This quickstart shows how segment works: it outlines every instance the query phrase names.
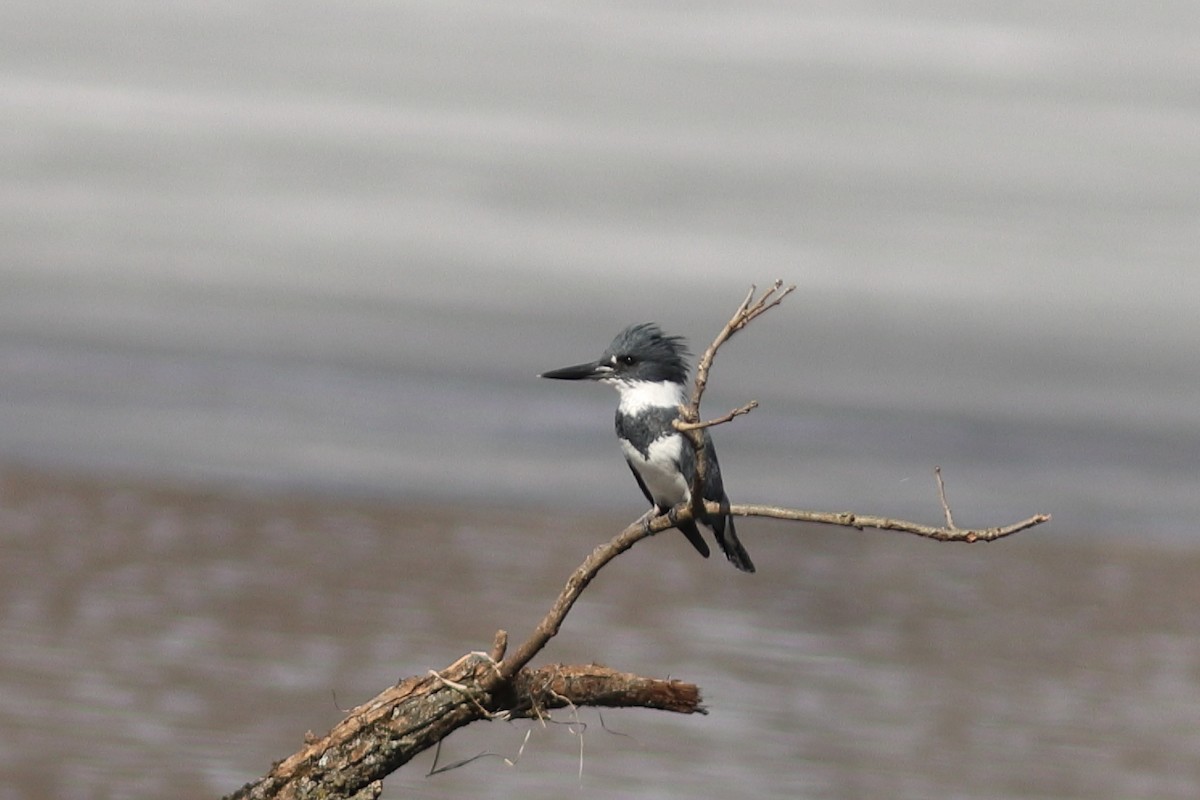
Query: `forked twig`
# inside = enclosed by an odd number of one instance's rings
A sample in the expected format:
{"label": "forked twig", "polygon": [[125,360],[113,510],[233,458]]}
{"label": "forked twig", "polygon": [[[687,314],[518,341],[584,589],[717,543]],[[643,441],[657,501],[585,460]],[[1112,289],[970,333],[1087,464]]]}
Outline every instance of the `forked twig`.
{"label": "forked twig", "polygon": [[755,319],[780,304],[786,296],[795,290],[794,284],[784,287],[783,280],[777,280],[755,301],[757,286],[752,284],[748,293],[732,316],[703,354],[698,362],[691,396],[688,405],[681,407],[679,419],[674,422],[675,428],[685,435],[693,448],[695,466],[690,489],[692,510],[698,517],[703,501],[702,488],[705,484],[708,465],[703,429],[725,423],[757,407],[757,401],[753,401],[721,417],[705,422],[700,421],[700,403],[707,385],[708,376],[717,351],[721,346]]}
{"label": "forked twig", "polygon": [[782,280],[776,280],[757,301],[753,300],[758,286],[752,285],[747,295],[729,320],[702,355],[698,362],[691,396],[689,402],[682,412],[682,418],[685,423],[695,423],[699,421],[699,409],[701,400],[707,385],[709,372],[718,349],[735,334],[760,315],[779,305],[786,296],[794,291],[796,287],[792,285],[784,287]]}

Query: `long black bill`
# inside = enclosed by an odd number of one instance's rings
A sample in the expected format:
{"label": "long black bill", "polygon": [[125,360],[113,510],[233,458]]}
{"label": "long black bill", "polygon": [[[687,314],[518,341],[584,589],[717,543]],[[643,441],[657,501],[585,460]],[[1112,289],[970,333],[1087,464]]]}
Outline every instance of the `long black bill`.
{"label": "long black bill", "polygon": [[550,379],[573,380],[598,380],[610,374],[613,369],[609,366],[596,361],[553,370],[542,373],[539,377]]}

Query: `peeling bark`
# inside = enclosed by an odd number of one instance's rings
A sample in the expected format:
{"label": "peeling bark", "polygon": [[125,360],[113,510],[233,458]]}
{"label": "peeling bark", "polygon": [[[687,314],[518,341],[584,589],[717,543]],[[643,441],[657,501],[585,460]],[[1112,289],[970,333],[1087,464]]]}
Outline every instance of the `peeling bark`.
{"label": "peeling bark", "polygon": [[502,680],[495,661],[485,654],[471,653],[439,673],[408,678],[356,708],[322,738],[311,737],[302,749],[274,766],[267,775],[230,795],[227,800],[265,800],[269,798],[374,798],[380,795],[383,778],[457,729],[477,720],[539,717],[551,709],[569,706],[640,707],[683,713],[705,713],[697,686],[679,681],[651,679],[595,665],[553,665],[519,670],[510,680]]}

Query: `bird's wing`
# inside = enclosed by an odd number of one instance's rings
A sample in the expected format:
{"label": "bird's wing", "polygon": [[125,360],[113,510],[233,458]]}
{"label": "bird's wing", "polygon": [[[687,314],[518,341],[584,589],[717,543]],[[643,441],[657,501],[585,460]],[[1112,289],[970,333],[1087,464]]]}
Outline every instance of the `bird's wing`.
{"label": "bird's wing", "polygon": [[[747,552],[738,539],[732,516],[726,513],[715,515],[709,515],[700,520],[707,526],[711,528],[719,546],[729,561],[742,571],[751,573],[755,572],[755,568]],[[704,430],[703,437],[707,464],[703,494],[705,500],[719,503],[724,511],[729,508],[729,499],[725,492],[719,464],[713,444],[708,432]],[[695,462],[694,453],[691,448],[685,446],[681,452],[681,470],[690,485],[695,473]]]}
{"label": "bird's wing", "polygon": [[[728,502],[723,486],[723,482],[719,463],[712,440],[707,431],[702,431],[706,461],[705,483],[702,494],[705,500],[724,503]],[[695,475],[695,455],[689,443],[685,443],[680,452],[680,469],[690,488]]]}

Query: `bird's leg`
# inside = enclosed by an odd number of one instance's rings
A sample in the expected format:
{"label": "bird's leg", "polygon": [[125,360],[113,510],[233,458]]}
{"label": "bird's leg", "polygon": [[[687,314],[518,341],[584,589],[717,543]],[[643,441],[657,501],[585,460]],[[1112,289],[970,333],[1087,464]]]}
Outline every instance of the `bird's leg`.
{"label": "bird's leg", "polygon": [[650,535],[650,522],[654,519],[658,512],[657,507],[653,506],[633,524],[641,524],[643,531],[646,535]]}

